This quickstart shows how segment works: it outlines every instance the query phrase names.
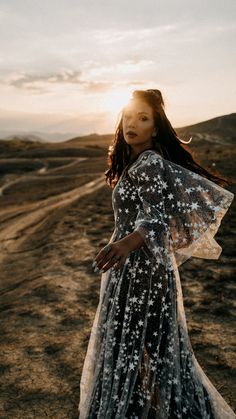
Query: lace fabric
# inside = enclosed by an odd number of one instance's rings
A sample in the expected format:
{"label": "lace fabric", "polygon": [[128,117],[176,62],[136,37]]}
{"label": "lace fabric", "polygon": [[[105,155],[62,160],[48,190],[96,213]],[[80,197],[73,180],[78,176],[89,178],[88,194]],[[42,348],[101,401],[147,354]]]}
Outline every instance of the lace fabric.
{"label": "lace fabric", "polygon": [[164,255],[168,255],[173,251],[178,267],[191,256],[210,259],[218,259],[222,249],[213,238],[219,227],[222,219],[234,198],[234,194],[211,181],[181,166],[162,158],[155,151],[143,153],[141,158],[130,168],[129,175],[138,186],[138,193],[142,204],[135,223],[136,230],[142,235],[151,251],[166,263]]}
{"label": "lace fabric", "polygon": [[200,176],[174,163],[164,159],[153,150],[147,150],[138,156],[137,160],[123,173],[112,193],[112,202],[115,219],[115,228],[109,242],[118,240],[135,230],[144,238],[144,244],[140,249],[130,252],[122,269],[116,272],[112,267],[102,275],[99,302],[92,327],[80,383],[79,419],[119,419],[123,418],[136,419],[235,419],[236,415],[207,377],[196,359],[189,339],[183,303],[183,299],[178,267],[191,256],[215,259],[219,257],[222,249],[214,238],[222,219],[229,207],[234,196],[231,192]]}

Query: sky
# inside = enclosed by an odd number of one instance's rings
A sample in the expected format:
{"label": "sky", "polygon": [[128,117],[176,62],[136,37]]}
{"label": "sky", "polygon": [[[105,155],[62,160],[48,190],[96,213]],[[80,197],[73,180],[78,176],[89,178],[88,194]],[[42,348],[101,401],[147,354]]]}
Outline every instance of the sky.
{"label": "sky", "polygon": [[74,0],[0,0],[0,120],[1,130],[14,130],[55,132],[76,132],[80,135],[94,133],[102,134],[114,132],[122,108],[130,98],[134,89],[160,88],[164,98],[166,115],[175,128],[189,125],[236,111],[236,87],[235,80],[236,0],[230,0]]}

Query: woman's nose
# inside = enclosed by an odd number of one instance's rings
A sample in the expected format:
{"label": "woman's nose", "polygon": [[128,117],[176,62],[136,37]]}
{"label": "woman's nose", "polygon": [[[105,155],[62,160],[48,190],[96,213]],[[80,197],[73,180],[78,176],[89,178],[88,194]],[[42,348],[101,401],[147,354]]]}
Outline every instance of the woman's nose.
{"label": "woman's nose", "polygon": [[127,123],[127,125],[130,129],[132,127],[133,129],[136,125],[136,119],[135,118],[131,119],[130,117],[130,119]]}

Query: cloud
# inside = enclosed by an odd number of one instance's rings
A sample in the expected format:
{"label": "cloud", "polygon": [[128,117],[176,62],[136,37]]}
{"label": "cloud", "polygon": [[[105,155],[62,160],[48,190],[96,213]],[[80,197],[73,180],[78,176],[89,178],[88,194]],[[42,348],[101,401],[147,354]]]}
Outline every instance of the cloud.
{"label": "cloud", "polygon": [[103,44],[113,44],[117,42],[123,42],[127,40],[141,40],[155,36],[159,34],[167,33],[175,31],[180,28],[181,25],[173,24],[169,24],[167,25],[162,25],[153,27],[128,29],[120,30],[109,29],[103,30],[94,30],[92,33],[93,38]]}
{"label": "cloud", "polygon": [[43,93],[50,91],[50,86],[54,85],[69,84],[75,84],[81,86],[82,90],[89,92],[100,92],[108,90],[112,88],[112,83],[104,81],[92,81],[84,79],[82,75],[82,71],[78,70],[71,70],[67,69],[56,73],[36,74],[32,74],[23,72],[11,74],[3,80],[2,79],[2,84],[6,84],[14,87],[18,89],[26,90],[34,92]]}
{"label": "cloud", "polygon": [[113,76],[117,74],[117,76],[119,79],[121,74],[126,74],[124,75],[133,74],[139,72],[141,72],[146,69],[149,68],[155,64],[153,60],[137,59],[128,59],[121,62],[116,63],[112,64],[102,65],[93,66],[87,69],[87,74],[91,77],[95,78],[104,74]]}
{"label": "cloud", "polygon": [[39,74],[29,74],[22,72],[9,76],[6,83],[12,86],[16,87],[20,89],[42,89],[42,84],[46,84],[69,83],[81,83],[81,71],[64,70],[59,73],[55,73]]}
{"label": "cloud", "polygon": [[[16,88],[16,89],[28,91],[34,93],[43,93],[50,92],[53,86],[59,87],[64,84],[78,85],[84,93],[103,93],[119,86],[126,86],[132,84],[128,79],[128,75],[140,72],[154,65],[154,61],[150,60],[129,59],[117,64],[105,65],[101,65],[98,63],[89,62],[84,66],[84,70],[63,69],[57,72],[48,72],[44,74],[21,72],[14,72],[2,79],[1,83]],[[117,79],[115,81],[109,80],[109,76],[114,80],[114,74],[117,74]],[[120,78],[119,75],[126,75],[125,79]],[[105,75],[106,78],[102,80],[98,80],[99,77],[104,77]],[[137,82],[142,84],[142,80]]]}

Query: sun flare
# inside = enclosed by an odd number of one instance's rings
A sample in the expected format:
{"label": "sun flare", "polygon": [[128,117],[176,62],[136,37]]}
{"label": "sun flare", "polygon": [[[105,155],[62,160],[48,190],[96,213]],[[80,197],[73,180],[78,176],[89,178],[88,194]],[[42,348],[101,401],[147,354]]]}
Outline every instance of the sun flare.
{"label": "sun flare", "polygon": [[101,101],[101,107],[111,113],[113,117],[115,117],[121,112],[123,107],[127,104],[128,101],[131,97],[131,93],[133,89],[128,90],[126,89],[121,90],[120,88],[120,90],[116,90],[108,92],[109,93],[104,93],[102,98]]}

